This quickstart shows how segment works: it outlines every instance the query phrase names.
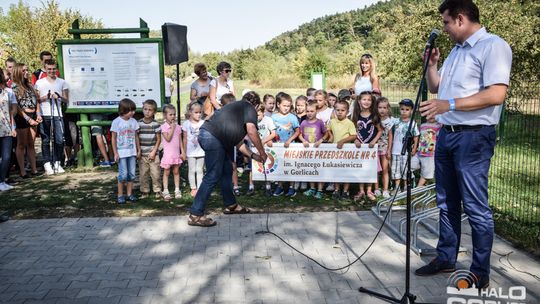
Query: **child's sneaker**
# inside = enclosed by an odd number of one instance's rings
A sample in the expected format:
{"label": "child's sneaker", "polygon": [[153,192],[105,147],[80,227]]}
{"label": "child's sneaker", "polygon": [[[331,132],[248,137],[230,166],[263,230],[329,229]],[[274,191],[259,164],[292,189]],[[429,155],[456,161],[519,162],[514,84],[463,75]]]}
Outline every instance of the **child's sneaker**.
{"label": "child's sneaker", "polygon": [[137,197],[134,195],[133,194],[129,195],[126,199],[127,199],[127,201],[133,202],[137,200]]}
{"label": "child's sneaker", "polygon": [[176,190],[175,193],[175,199],[179,199],[182,198],[182,195],[180,190]]}
{"label": "child's sneaker", "polygon": [[236,188],[234,188],[233,191],[234,195],[237,196],[241,196],[240,188],[238,187]]}
{"label": "child's sneaker", "polygon": [[384,190],[382,194],[383,198],[390,198],[390,194],[389,191],[385,190]]}
{"label": "child's sneaker", "polygon": [[195,198],[193,197],[195,197],[197,193],[197,189],[195,188],[193,189],[191,189],[191,194],[190,192],[191,197]]}
{"label": "child's sneaker", "polygon": [[12,189],[13,188],[12,186],[7,184],[8,183],[2,182],[4,183],[0,183],[0,191],[7,191]]}
{"label": "child's sneaker", "polygon": [[360,201],[364,200],[365,192],[361,191],[359,192],[355,195],[353,199],[355,200],[353,201]]}
{"label": "child's sneaker", "polygon": [[288,197],[295,197],[296,195],[296,190],[292,187],[290,187],[286,195]]}
{"label": "child's sneaker", "polygon": [[160,199],[162,197],[162,193],[160,192],[156,192],[155,195],[155,199]]}
{"label": "child's sneaker", "polygon": [[317,191],[314,189],[310,189],[306,191],[303,194],[308,197],[313,196],[315,195]]}
{"label": "child's sneaker", "polygon": [[250,187],[249,187],[247,192],[246,193],[247,196],[251,196],[254,195],[255,191],[254,188]]}
{"label": "child's sneaker", "polygon": [[111,167],[111,162],[107,161],[103,161],[99,163],[99,166],[102,167]]}
{"label": "child's sneaker", "polygon": [[140,196],[141,199],[145,199],[149,197],[149,193],[147,192],[142,192]]}
{"label": "child's sneaker", "polygon": [[278,186],[277,188],[276,186],[275,192],[274,190],[273,196],[280,196],[284,193],[284,189],[282,187]]}
{"label": "child's sneaker", "polygon": [[334,192],[332,194],[332,198],[337,199],[339,199],[341,197],[339,191],[340,190],[334,190]]}
{"label": "child's sneaker", "polygon": [[323,194],[322,191],[318,191],[314,194],[314,198],[318,199],[322,199],[323,198]]}
{"label": "child's sneaker", "polygon": [[375,196],[381,196],[382,194],[381,190],[379,189],[377,189],[373,192]]}
{"label": "child's sneaker", "polygon": [[117,203],[120,204],[125,204],[126,202],[126,197],[124,196],[118,196],[117,199]]}
{"label": "child's sneaker", "polygon": [[163,191],[162,194],[162,196],[165,201],[169,201],[171,200],[171,196],[169,192],[170,191]]}
{"label": "child's sneaker", "polygon": [[54,164],[53,170],[57,173],[65,173],[65,172],[61,165],[59,161],[56,161]]}
{"label": "child's sneaker", "polygon": [[45,175],[53,175],[55,173],[50,162],[46,162],[44,165]]}
{"label": "child's sneaker", "polygon": [[344,191],[341,196],[341,199],[349,199],[350,197],[350,195],[348,191]]}

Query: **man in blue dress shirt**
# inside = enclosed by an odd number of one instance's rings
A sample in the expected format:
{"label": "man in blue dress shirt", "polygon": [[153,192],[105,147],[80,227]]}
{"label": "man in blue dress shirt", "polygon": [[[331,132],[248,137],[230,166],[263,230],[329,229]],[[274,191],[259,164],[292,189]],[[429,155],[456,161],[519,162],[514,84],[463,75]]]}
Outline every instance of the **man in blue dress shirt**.
{"label": "man in blue dress shirt", "polygon": [[489,287],[490,261],[494,231],[492,212],[488,203],[488,174],[496,140],[495,125],[498,124],[509,82],[512,58],[512,52],[508,44],[498,36],[489,33],[481,26],[478,7],[470,0],[446,0],[438,7],[442,17],[444,30],[456,44],[438,71],[437,64],[440,57],[439,50],[435,48],[428,64],[427,81],[430,92],[438,94],[438,99],[432,99],[421,103],[420,108],[421,114],[427,118],[436,117],[437,121],[444,125],[438,136],[435,155],[437,203],[440,210],[440,230],[437,248],[437,257],[427,265],[415,270],[416,275],[432,275],[442,272],[454,272],[460,243],[461,229],[461,208],[468,216],[472,231],[473,253],[470,271],[477,289]]}

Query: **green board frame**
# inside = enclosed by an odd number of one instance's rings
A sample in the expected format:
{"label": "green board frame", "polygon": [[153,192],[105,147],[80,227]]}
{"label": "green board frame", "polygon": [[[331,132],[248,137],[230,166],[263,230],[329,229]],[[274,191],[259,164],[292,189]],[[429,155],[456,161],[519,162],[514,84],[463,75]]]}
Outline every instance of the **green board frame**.
{"label": "green board frame", "polygon": [[[63,51],[63,45],[70,44],[88,45],[95,44],[125,44],[148,43],[158,43],[159,72],[160,78],[160,92],[161,100],[159,110],[162,110],[165,98],[164,67],[164,57],[163,40],[160,38],[149,38],[149,29],[147,24],[143,19],[139,19],[140,27],[136,28],[100,29],[80,29],[78,18],[72,24],[72,28],[68,30],[68,33],[73,35],[73,39],[61,39],[56,41],[57,47],[57,57],[58,67],[61,75],[65,75],[64,70]],[[77,126],[81,127],[81,133],[83,147],[78,154],[78,167],[93,168],[93,158],[91,146],[91,141],[90,126],[95,125],[105,126],[111,124],[111,121],[89,121],[89,114],[106,113],[116,113],[115,109],[109,108],[75,108],[69,109],[69,106],[65,113],[71,113],[80,114],[80,121],[77,122]],[[139,33],[141,38],[115,38],[93,39],[81,39],[81,35],[92,34],[125,34],[128,33]],[[139,113],[143,109],[137,109]]]}

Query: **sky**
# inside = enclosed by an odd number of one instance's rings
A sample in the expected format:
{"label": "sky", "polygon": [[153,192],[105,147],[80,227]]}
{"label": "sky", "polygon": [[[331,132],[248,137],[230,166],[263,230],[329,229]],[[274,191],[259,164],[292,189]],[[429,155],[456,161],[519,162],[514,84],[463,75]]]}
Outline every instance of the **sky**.
{"label": "sky", "polygon": [[[78,10],[83,14],[101,20],[107,28],[139,27],[139,17],[146,21],[152,30],[160,30],[162,24],[169,22],[188,26],[188,45],[192,51],[200,53],[215,52],[228,52],[235,49],[242,49],[253,48],[261,45],[284,32],[293,30],[302,24],[323,16],[363,8],[379,1],[377,0],[255,0],[235,0],[223,1],[209,0],[205,1],[197,0],[184,1],[180,0],[128,0],[57,0],[62,9],[72,8]],[[2,8],[7,11],[10,4],[16,4],[19,0],[0,0]],[[43,0],[22,0],[32,6],[40,7]]]}

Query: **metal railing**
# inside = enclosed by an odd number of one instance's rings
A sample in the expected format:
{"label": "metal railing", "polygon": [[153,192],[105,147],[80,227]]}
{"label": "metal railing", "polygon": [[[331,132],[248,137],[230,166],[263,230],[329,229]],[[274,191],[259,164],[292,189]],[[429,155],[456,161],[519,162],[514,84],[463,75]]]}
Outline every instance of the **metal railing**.
{"label": "metal railing", "polygon": [[[540,84],[536,82],[521,82],[512,84],[499,125],[497,127],[498,140],[492,160],[489,179],[489,200],[494,216],[496,233],[519,246],[538,253],[540,249]],[[415,99],[418,84],[410,83],[381,81],[381,89],[383,96],[388,97],[391,103],[395,105],[403,98]],[[393,117],[399,117],[399,110],[398,106],[392,106]],[[430,93],[429,98],[436,97]]]}

